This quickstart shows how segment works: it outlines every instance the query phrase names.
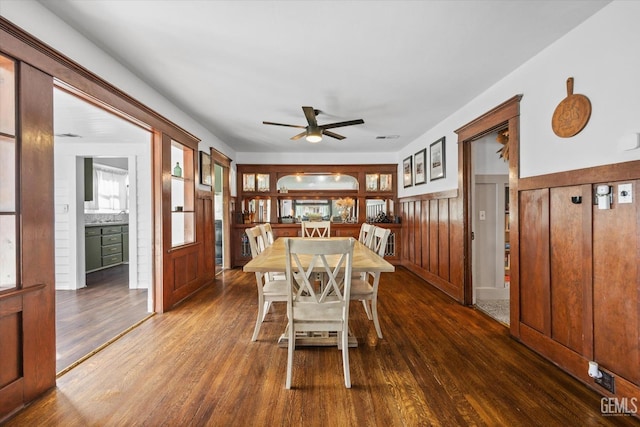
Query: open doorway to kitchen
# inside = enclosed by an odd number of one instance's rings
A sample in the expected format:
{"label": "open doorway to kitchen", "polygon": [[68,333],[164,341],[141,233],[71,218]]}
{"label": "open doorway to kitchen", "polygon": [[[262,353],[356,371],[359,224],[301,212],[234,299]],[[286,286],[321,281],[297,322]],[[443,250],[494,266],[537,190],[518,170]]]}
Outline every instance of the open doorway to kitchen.
{"label": "open doorway to kitchen", "polygon": [[73,88],[58,84],[54,90],[54,153],[56,286],[56,372],[61,375],[120,336],[130,328],[147,318],[153,310],[151,252],[152,248],[151,151],[152,135],[150,131],[82,98]]}

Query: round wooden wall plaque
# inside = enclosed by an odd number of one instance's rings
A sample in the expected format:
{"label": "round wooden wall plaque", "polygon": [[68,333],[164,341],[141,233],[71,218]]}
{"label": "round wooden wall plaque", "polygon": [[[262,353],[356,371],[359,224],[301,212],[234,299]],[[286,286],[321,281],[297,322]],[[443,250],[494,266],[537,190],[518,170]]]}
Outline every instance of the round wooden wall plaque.
{"label": "round wooden wall plaque", "polygon": [[552,129],[557,136],[565,138],[572,137],[581,131],[586,125],[589,120],[591,112],[591,105],[589,100],[586,96],[579,94],[573,94],[573,77],[567,78],[567,97],[561,101],[555,110],[552,119]]}

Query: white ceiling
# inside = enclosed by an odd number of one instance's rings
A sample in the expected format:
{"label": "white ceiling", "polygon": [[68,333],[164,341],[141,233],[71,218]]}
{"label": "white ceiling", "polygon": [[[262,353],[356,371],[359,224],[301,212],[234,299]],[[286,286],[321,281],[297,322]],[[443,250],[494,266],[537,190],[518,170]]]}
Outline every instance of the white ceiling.
{"label": "white ceiling", "polygon": [[[45,6],[116,59],[237,152],[395,152],[411,142],[606,5],[609,1],[480,0],[434,1],[299,1],[127,0],[39,0]],[[341,141],[326,137],[317,145],[288,139],[301,129],[262,125],[262,120],[306,126],[301,106],[311,106],[323,112],[317,117],[320,124],[363,118],[365,124],[331,129],[347,138]],[[77,122],[60,124],[59,132],[82,133],[73,128],[82,124],[81,115],[73,114]],[[398,139],[377,139],[396,134]]]}

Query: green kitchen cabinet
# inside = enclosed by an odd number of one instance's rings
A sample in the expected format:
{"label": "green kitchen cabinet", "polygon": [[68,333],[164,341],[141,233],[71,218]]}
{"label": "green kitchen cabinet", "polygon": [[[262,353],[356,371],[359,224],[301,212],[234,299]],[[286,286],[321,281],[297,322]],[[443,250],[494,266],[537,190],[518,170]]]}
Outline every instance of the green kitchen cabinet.
{"label": "green kitchen cabinet", "polygon": [[100,228],[87,228],[85,231],[85,261],[86,271],[94,270],[102,267],[102,250]]}

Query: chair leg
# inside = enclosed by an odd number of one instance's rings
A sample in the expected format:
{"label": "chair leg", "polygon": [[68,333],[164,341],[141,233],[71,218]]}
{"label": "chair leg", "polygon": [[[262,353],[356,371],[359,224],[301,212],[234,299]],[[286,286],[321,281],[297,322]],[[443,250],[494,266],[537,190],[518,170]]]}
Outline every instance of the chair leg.
{"label": "chair leg", "polygon": [[271,301],[267,301],[263,303],[264,307],[262,318],[261,320],[263,323],[265,319],[268,312],[269,312],[271,305]]}
{"label": "chair leg", "polygon": [[377,308],[377,298],[374,298],[371,302],[372,308],[374,325],[379,339],[382,339],[383,337],[382,335],[378,317]]}
{"label": "chair leg", "polygon": [[251,341],[256,341],[257,339],[260,328],[265,315],[264,312],[264,306],[265,304],[264,299],[260,294],[258,304],[258,310],[256,324],[254,328],[253,336],[252,337]]}
{"label": "chair leg", "polygon": [[351,388],[350,372],[349,365],[349,361],[348,338],[348,329],[339,332],[340,334],[342,349],[343,367],[345,383],[346,388]]}
{"label": "chair leg", "polygon": [[369,308],[368,300],[364,299],[363,298],[362,302],[365,311],[369,320],[372,320],[372,316],[371,312]]}
{"label": "chair leg", "polygon": [[285,384],[286,389],[291,389],[292,371],[293,361],[293,357],[295,346],[295,329],[293,326],[293,322],[290,322],[289,326],[288,347],[287,374],[286,372],[286,386]]}

